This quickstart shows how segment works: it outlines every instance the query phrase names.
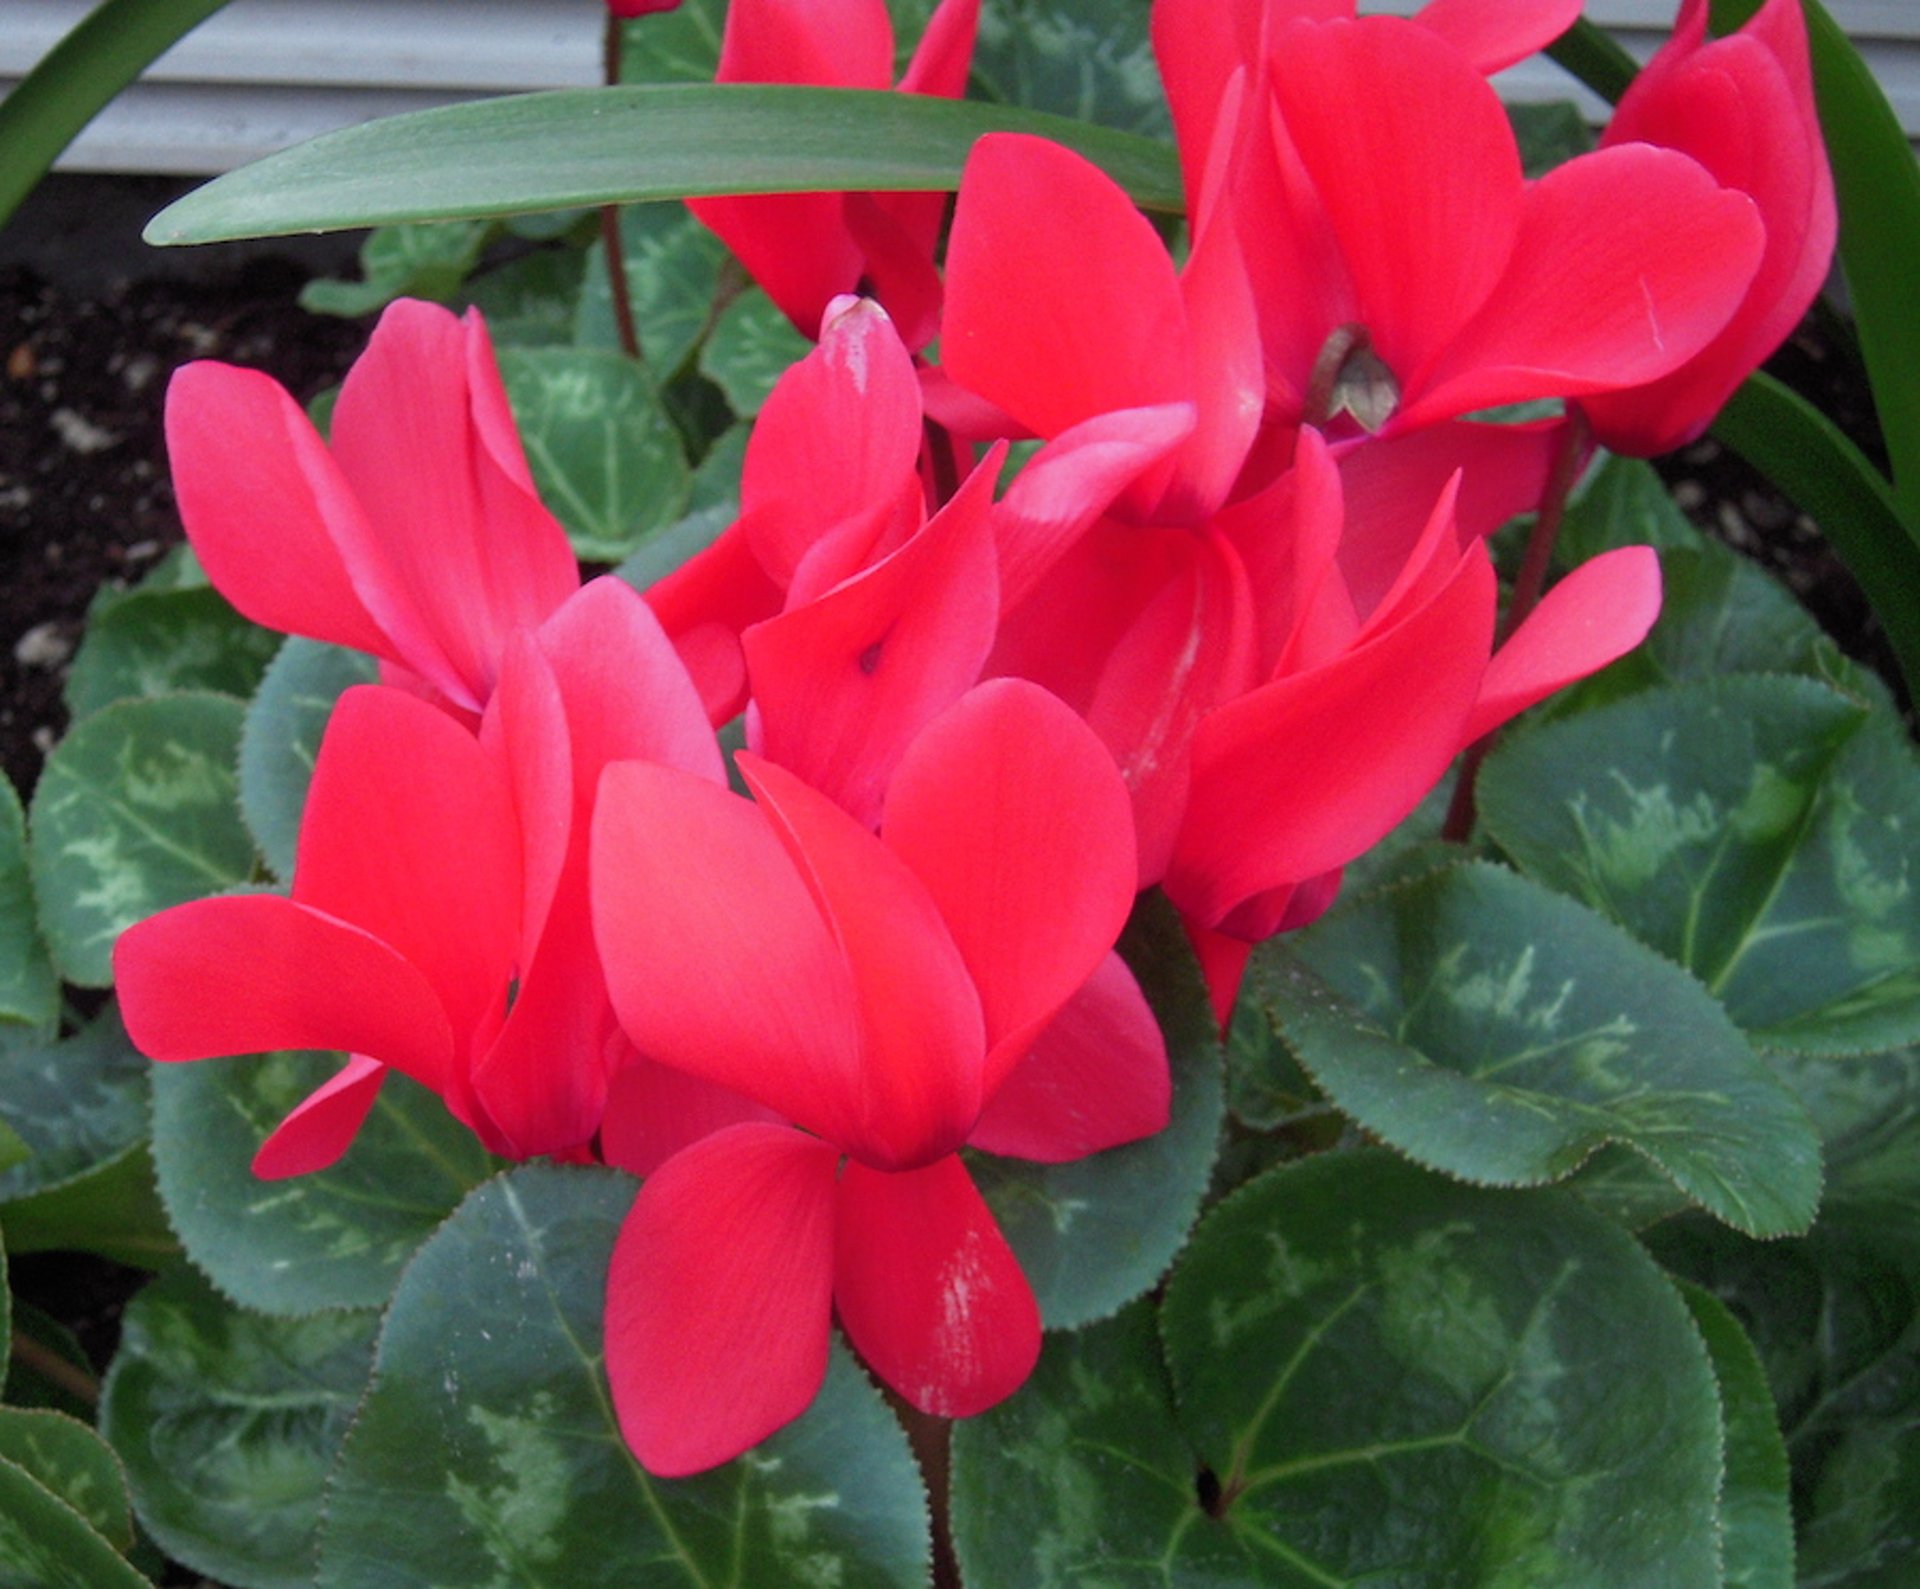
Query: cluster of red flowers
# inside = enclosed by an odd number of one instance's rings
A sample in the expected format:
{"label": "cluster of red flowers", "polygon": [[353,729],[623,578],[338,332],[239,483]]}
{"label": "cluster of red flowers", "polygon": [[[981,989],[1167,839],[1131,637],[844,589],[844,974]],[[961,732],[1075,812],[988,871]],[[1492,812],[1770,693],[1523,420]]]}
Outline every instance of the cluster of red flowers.
{"label": "cluster of red flowers", "polygon": [[[783,378],[752,433],[736,524],[645,598],[610,578],[583,585],[561,529],[536,497],[480,318],[404,301],[388,311],[340,395],[328,443],[268,378],[214,363],[184,369],[169,392],[168,439],[187,528],[214,583],[255,621],[375,655],[383,680],[342,697],[318,753],[290,892],[203,899],[128,930],[116,964],[128,1029],[160,1061],[298,1046],[350,1057],[260,1148],[259,1174],[302,1174],[345,1151],[390,1067],[435,1090],[494,1152],[608,1162],[646,1177],[611,1260],[606,1357],[622,1428],[650,1471],[681,1475],[724,1461],[802,1412],[822,1380],[833,1316],[877,1374],[923,1411],[968,1415],[1011,1393],[1034,1365],[1042,1325],[1031,1291],[958,1150],[1063,1162],[1153,1133],[1168,1119],[1169,1075],[1161,1033],[1114,944],[1137,890],[1158,884],[1181,912],[1225,1011],[1250,945],[1324,911],[1346,864],[1410,813],[1465,744],[1639,642],[1660,601],[1653,553],[1629,548],[1580,567],[1497,647],[1488,531],[1531,504],[1583,434],[1641,453],[1688,439],[1799,315],[1825,270],[1834,220],[1795,0],[1771,0],[1743,35],[1709,44],[1696,0],[1595,151],[1529,182],[1487,73],[1546,43],[1578,7],[1527,0],[1435,0],[1416,19],[1353,18],[1350,0],[1158,0],[1152,19],[1191,202],[1184,264],[1100,170],[1030,136],[986,137],[966,166],[941,270],[939,197],[847,194],[709,200],[695,205],[818,347]],[[733,0],[721,76],[885,87],[894,55],[884,0]],[[943,0],[901,88],[957,94],[971,53],[978,0]],[[731,792],[712,726],[746,712],[745,796]],[[1563,417],[1506,424],[1470,416],[1542,397],[1567,400]],[[1010,439],[1040,444],[1002,491]]]}

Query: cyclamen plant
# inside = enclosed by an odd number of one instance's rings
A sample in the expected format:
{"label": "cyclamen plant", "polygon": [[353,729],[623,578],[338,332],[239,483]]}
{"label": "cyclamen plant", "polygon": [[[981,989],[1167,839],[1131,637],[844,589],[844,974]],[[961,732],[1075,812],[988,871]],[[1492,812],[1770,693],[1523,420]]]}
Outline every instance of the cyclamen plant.
{"label": "cyclamen plant", "polygon": [[[1892,1584],[1920,1565],[1915,1336],[1920,913],[1910,881],[1920,770],[1885,685],[1842,657],[1761,573],[1687,529],[1640,458],[1695,440],[1807,311],[1829,270],[1838,215],[1801,9],[1776,0],[1721,39],[1693,0],[1594,146],[1529,160],[1487,75],[1586,29],[1573,5],[1436,0],[1408,19],[1288,0],[1166,0],[1101,23],[1153,52],[1173,145],[978,102],[1030,70],[1046,35],[991,0],[609,4],[613,63],[671,75],[704,38],[713,87],[640,86],[372,125],[211,184],[156,228],[362,222],[391,200],[373,163],[336,216],[337,173],[371,150],[408,149],[409,219],[468,216],[468,230],[375,233],[364,291],[386,306],[338,396],[310,415],[265,372],[192,363],[167,391],[168,459],[196,564],[227,604],[203,635],[223,670],[260,629],[289,637],[241,706],[183,660],[78,725],[49,762],[26,839],[48,948],[17,977],[22,1023],[50,1037],[55,980],[114,989],[126,1039],[159,1067],[117,1072],[114,1018],[58,1050],[101,1087],[151,1087],[161,1224],[186,1258],[132,1305],[101,1415],[144,1528],[175,1558],[233,1585],[682,1582],[892,1584]],[[407,258],[480,260],[484,216],[668,195],[688,201],[604,215],[431,303]],[[792,136],[744,171],[697,149],[610,146],[609,118],[651,107]],[[52,1535],[48,1584],[140,1581],[91,1512]],[[12,1450],[0,1410],[0,1492],[76,1493]],[[424,171],[436,129],[497,139]],[[1184,227],[1136,206],[1178,175]],[[1895,1294],[1886,1330],[1831,1320]]]}

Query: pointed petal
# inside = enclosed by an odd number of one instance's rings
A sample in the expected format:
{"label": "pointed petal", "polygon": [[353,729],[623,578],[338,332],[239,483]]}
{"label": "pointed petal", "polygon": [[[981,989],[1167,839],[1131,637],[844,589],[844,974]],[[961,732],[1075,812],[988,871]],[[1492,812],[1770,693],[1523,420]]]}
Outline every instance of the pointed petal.
{"label": "pointed petal", "polygon": [[1246,460],[1263,415],[1265,395],[1264,364],[1259,337],[1259,319],[1232,209],[1222,205],[1197,241],[1179,281],[1193,340],[1198,420],[1193,433],[1181,449],[1162,513],[1181,522],[1201,522],[1224,503]]}
{"label": "pointed petal", "polygon": [[263,1179],[280,1179],[326,1169],[345,1153],[373,1105],[389,1067],[361,1055],[351,1055],[341,1070],[301,1102],[265,1139],[251,1162],[252,1173]]}
{"label": "pointed petal", "polygon": [[183,523],[210,580],[241,613],[266,627],[384,656],[394,655],[392,646],[356,593],[331,527],[362,512],[359,503],[303,411],[278,384],[260,373],[200,360],[178,369],[168,386],[165,423],[170,466]]}
{"label": "pointed petal", "polygon": [[1433,33],[1398,17],[1372,17],[1356,22],[1293,25],[1282,30],[1275,45],[1274,95],[1299,159],[1317,191],[1357,294],[1359,316],[1377,352],[1404,384],[1478,311],[1506,265],[1521,211],[1524,177],[1510,125],[1496,93],[1468,63]]}
{"label": "pointed petal", "polygon": [[584,865],[569,873],[546,921],[544,932],[520,972],[516,995],[497,1036],[473,1066],[472,1085],[476,1098],[516,1159],[560,1153],[588,1144],[602,1121],[610,1076],[629,1051],[614,1014],[593,942]]}
{"label": "pointed petal", "polygon": [[927,23],[907,69],[897,87],[902,92],[957,98],[965,93],[978,26],[980,0],[942,0]]}
{"label": "pointed petal", "polygon": [[775,615],[781,609],[782,589],[767,577],[754,554],[738,520],[705,549],[643,593],[695,683],[710,724],[719,725],[738,715],[746,702],[746,671],[738,637],[746,627]]}
{"label": "pointed petal", "polygon": [[885,308],[895,323],[904,346],[918,351],[937,335],[943,291],[934,256],[947,197],[943,193],[849,194],[842,195],[843,221],[862,255],[861,287]]}
{"label": "pointed petal", "polygon": [[1215,122],[1228,81],[1236,68],[1256,63],[1265,0],[1156,0],[1151,13],[1152,43],[1174,122],[1188,203],[1197,201],[1214,138]]}
{"label": "pointed petal", "polygon": [[223,896],[187,903],[148,918],[123,932],[114,950],[115,978],[128,1031],[136,1046],[151,1058],[171,1062],[285,1049],[341,1050],[365,1054],[442,1091],[452,1056],[452,1034],[434,991],[416,969],[365,930],[275,895]]}
{"label": "pointed petal", "polygon": [[605,1338],[607,1373],[622,1434],[641,1465],[657,1477],[680,1477],[725,1463],[801,1414],[816,1394],[826,1371],[834,1247],[834,1168],[837,1155],[830,1146],[785,1127],[746,1124],[710,1136],[672,1159],[645,1182],[615,1244],[608,1271]]}
{"label": "pointed petal", "polygon": [[644,1054],[756,1099],[801,1125],[833,1138],[857,1128],[862,1034],[853,976],[824,918],[763,813],[746,800],[684,771],[644,762],[623,762],[605,770],[593,822],[591,873],[595,935],[615,1009],[632,1043]]}
{"label": "pointed petal", "polygon": [[512,793],[515,825],[521,841],[523,881],[518,941],[528,954],[539,940],[570,850],[582,845],[576,826],[576,800],[582,805],[577,818],[583,825],[587,815],[584,804],[595,784],[576,792],[566,709],[552,670],[530,631],[521,631],[509,643],[495,690],[483,716],[479,740]]}
{"label": "pointed petal", "polygon": [[970,1416],[995,1404],[1023,1384],[1038,1357],[1041,1324],[1033,1293],[988,1208],[958,1157],[951,1154],[922,1169],[892,1175],[849,1161],[836,1190],[833,1297],[844,1329],[870,1367],[917,1409],[941,1417]]}
{"label": "pointed petal", "polygon": [[833,1138],[850,1153],[889,1166],[923,1162],[958,1145],[977,1116],[983,1095],[981,1069],[986,1049],[979,998],[935,902],[907,864],[830,801],[781,768],[743,752],[737,765],[831,927],[855,983],[864,1037],[860,1074],[858,1133]]}
{"label": "pointed petal", "polygon": [[1549,45],[1578,18],[1582,0],[1429,0],[1415,16],[1419,24],[1439,34],[1482,73],[1490,76]]}
{"label": "pointed petal", "polygon": [[1206,982],[1216,1024],[1223,1041],[1231,1027],[1240,987],[1254,945],[1246,940],[1202,925],[1183,915],[1182,924]]}
{"label": "pointed petal", "polygon": [[1406,376],[1407,402],[1394,424],[1404,428],[1500,403],[1637,385],[1662,375],[1693,356],[1724,327],[1753,278],[1764,244],[1764,228],[1750,198],[1718,186],[1700,166],[1683,155],[1638,144],[1596,151],[1556,168],[1532,185],[1510,262],[1488,305],[1427,370]]}
{"label": "pointed petal", "polygon": [[1279,679],[1217,709],[1196,734],[1188,813],[1164,886],[1178,907],[1203,925],[1216,925],[1247,897],[1339,867],[1378,840],[1425,796],[1459,748],[1491,647],[1494,595],[1492,568],[1476,546],[1437,598],[1393,628],[1319,669]]}
{"label": "pointed petal", "polygon": [[419,969],[436,989],[459,1044],[500,1018],[518,954],[522,921],[522,853],[512,789],[497,763],[472,735],[435,708],[400,692],[372,685],[354,687],[341,697],[322,740],[301,826],[293,886],[296,901],[365,928]]}
{"label": "pointed petal", "polygon": [[1128,797],[1111,758],[1090,729],[1058,700],[1025,681],[1001,680],[979,686],[934,722],[901,760],[887,798],[882,830],[886,845],[912,868],[936,902],[979,991],[990,1046],[984,1092],[989,1095],[1041,1027],[1092,974],[1115,941],[1132,905],[1137,863]]}
{"label": "pointed petal", "polygon": [[819,346],[783,374],[757,420],[748,444],[741,485],[742,530],[769,579],[784,590],[811,548],[837,526],[892,514],[894,501],[910,490],[917,510],[918,488],[914,470],[921,437],[920,387],[910,357],[886,312],[870,300],[860,300],[825,326]]}
{"label": "pointed petal", "polygon": [[479,709],[491,689],[507,636],[518,626],[537,624],[578,585],[578,570],[563,530],[533,493],[482,322],[475,313],[464,322],[435,305],[400,299],[385,311],[366,350],[344,381],[332,424],[333,453],[365,508],[365,521],[345,521],[336,533],[361,598],[398,647],[403,660],[464,708]]}
{"label": "pointed petal", "polygon": [[730,0],[716,80],[722,83],[787,83],[884,90],[892,84],[894,44],[891,20],[884,0]]}
{"label": "pointed petal", "polygon": [[1190,400],[1195,387],[1185,309],[1166,246],[1121,189],[1094,165],[1058,145],[1027,135],[989,134],[976,143],[965,167],[949,245],[942,357],[953,380],[999,407],[1037,435],[1053,436],[1101,412]]}
{"label": "pointed petal", "polygon": [[719,784],[725,781],[724,763],[698,693],[665,631],[644,599],[620,580],[605,575],[587,584],[556,611],[538,631],[539,646],[552,667],[565,706],[577,798],[591,800],[604,767],[615,760],[642,759],[669,764]]}
{"label": "pointed petal", "polygon": [[1094,974],[1038,1035],[1031,1050],[1016,1064],[989,1101],[969,1141],[970,1145],[991,1153],[1051,1163],[1066,1162],[1156,1133],[1168,1124],[1172,1088],[1165,1042],[1154,1016],[1130,971],[1117,954],[1109,953]]}
{"label": "pointed petal", "polygon": [[743,638],[760,725],[756,749],[835,801],[866,827],[877,826],[885,790],[899,757],[922,727],[975,683],[993,642],[999,611],[994,549],[987,519],[995,470],[976,468],[956,497],[898,552],[824,595],[748,632]]}
{"label": "pointed petal", "polygon": [[1023,468],[991,511],[998,553],[1002,608],[1010,611],[1136,480],[1150,473],[1194,427],[1196,409],[1183,403],[1102,413],[1071,427],[1041,449]]}
{"label": "pointed petal", "polygon": [[1556,690],[1601,669],[1641,642],[1659,615],[1662,579],[1657,555],[1650,546],[1618,548],[1580,565],[1552,588],[1490,662],[1466,734],[1475,740]]}
{"label": "pointed petal", "polygon": [[680,1151],[724,1128],[745,1123],[779,1123],[772,1111],[740,1094],[634,1054],[612,1077],[601,1129],[599,1158],[608,1165],[647,1177]]}

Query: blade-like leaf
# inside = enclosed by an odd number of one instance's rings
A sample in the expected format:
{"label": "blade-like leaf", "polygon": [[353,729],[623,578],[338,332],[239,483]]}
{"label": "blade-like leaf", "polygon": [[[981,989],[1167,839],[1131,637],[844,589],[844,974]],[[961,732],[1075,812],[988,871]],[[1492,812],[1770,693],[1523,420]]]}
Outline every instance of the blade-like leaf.
{"label": "blade-like leaf", "polygon": [[529,93],[417,112],[341,129],[229,173],[171,205],[147,227],[147,241],[165,245],[349,228],[409,220],[476,218],[520,212],[718,194],[821,191],[925,191],[953,189],[973,141],[988,131],[1015,130],[1050,137],[1082,152],[1149,208],[1177,211],[1182,205],[1177,161],[1170,147],[1139,136],[1009,107],[898,93],[787,86],[667,85]]}

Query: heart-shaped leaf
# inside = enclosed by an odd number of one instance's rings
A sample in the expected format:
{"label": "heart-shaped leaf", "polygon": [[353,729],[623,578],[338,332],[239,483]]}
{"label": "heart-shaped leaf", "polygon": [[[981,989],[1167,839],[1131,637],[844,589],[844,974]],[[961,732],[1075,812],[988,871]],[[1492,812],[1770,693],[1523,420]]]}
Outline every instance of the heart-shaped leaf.
{"label": "heart-shaped leaf", "polygon": [[1589,903],[1695,974],[1764,1047],[1830,1053],[1892,1048],[1920,1037],[1920,885],[1911,836],[1920,826],[1920,765],[1898,722],[1810,679],[1742,677],[1658,689],[1510,740],[1486,763],[1479,786],[1480,811],[1495,840],[1533,877]]}
{"label": "heart-shaped leaf", "polygon": [[1820,1193],[1820,1144],[1804,1108],[1697,983],[1593,913],[1503,868],[1475,862],[1351,901],[1303,931],[1276,939],[1254,956],[1252,985],[1291,1047],[1334,1103],[1370,1132],[1419,1161],[1469,1181],[1510,1186],[1537,1184],[1569,1174],[1604,1143],[1623,1143],[1658,1166],[1688,1197],[1742,1230],[1772,1236],[1808,1227]]}
{"label": "heart-shaped leaf", "polygon": [[364,1125],[341,1160],[324,1170],[272,1183],[255,1178],[249,1165],[262,1140],[294,1106],[340,1068],[339,1056],[298,1052],[153,1067],[153,1149],[161,1195],[189,1256],[220,1289],[240,1304],[270,1314],[299,1315],[323,1308],[380,1306],[387,1300],[406,1261],[470,1190],[491,1172],[494,1163],[470,1132],[449,1115],[438,1096],[397,1074],[388,1075]]}
{"label": "heart-shaped leaf", "polygon": [[408,1267],[382,1328],[373,1380],[331,1480],[317,1582],[321,1589],[382,1589],[430,1582],[443,1589],[512,1581],[525,1586],[649,1582],[663,1575],[688,1583],[923,1585],[929,1572],[926,1502],[903,1435],[849,1355],[836,1348],[826,1383],[810,1412],[731,1464],[692,1478],[667,1482],[644,1474],[621,1441],[608,1394],[601,1349],[606,1263],[635,1185],[617,1172],[532,1165],[490,1182],[471,1197]]}

